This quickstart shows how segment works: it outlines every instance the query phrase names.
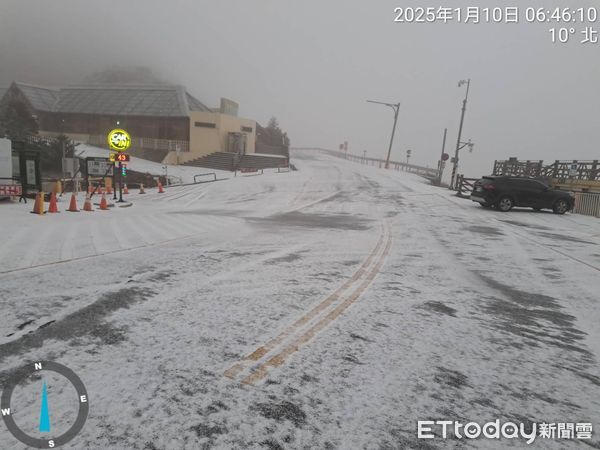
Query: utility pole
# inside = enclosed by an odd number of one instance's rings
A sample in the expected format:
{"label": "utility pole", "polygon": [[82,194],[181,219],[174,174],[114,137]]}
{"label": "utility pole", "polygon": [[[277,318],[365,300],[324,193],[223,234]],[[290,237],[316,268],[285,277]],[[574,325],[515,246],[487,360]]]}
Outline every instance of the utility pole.
{"label": "utility pole", "polygon": [[456,180],[455,181],[458,165],[458,159],[461,141],[462,130],[463,126],[470,85],[470,79],[459,81],[458,85],[459,89],[463,84],[467,85],[465,97],[463,103],[459,128],[455,153],[452,172],[450,185],[450,189],[454,189]]}
{"label": "utility pole", "polygon": [[363,164],[366,164],[366,150],[363,150]]}
{"label": "utility pole", "polygon": [[441,155],[439,163],[438,172],[439,172],[438,179],[438,185],[441,186],[442,179],[444,167],[445,167],[445,157],[447,158],[447,155],[445,156],[445,149],[447,133],[447,128],[445,128],[444,131],[443,137],[443,141]]}
{"label": "utility pole", "polygon": [[396,128],[400,104],[399,102],[394,104],[382,102],[368,100],[366,101],[370,103],[381,104],[387,106],[393,109],[394,113],[394,120],[393,127],[386,159],[385,165],[385,169],[389,169],[389,164],[392,146]]}

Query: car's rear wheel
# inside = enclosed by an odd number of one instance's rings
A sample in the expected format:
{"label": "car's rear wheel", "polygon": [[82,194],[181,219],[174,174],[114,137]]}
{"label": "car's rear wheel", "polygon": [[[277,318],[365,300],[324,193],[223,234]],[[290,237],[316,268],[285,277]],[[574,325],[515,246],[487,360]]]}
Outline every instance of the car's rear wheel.
{"label": "car's rear wheel", "polygon": [[556,214],[564,214],[568,211],[569,207],[569,205],[567,201],[563,199],[558,199],[555,203],[553,207],[553,212]]}
{"label": "car's rear wheel", "polygon": [[514,203],[511,197],[505,196],[499,199],[497,203],[497,208],[502,212],[506,212],[510,211],[513,207]]}

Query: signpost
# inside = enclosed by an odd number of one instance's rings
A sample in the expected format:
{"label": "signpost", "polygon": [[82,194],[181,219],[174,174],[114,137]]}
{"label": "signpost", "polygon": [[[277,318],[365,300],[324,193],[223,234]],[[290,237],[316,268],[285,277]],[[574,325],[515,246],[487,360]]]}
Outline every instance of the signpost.
{"label": "signpost", "polygon": [[42,188],[40,164],[41,155],[39,150],[29,149],[25,149],[25,143],[21,141],[12,141],[11,146],[13,158],[13,166],[18,160],[19,174],[19,178],[22,189],[22,198],[26,197],[30,191],[42,192]]}
{"label": "signpost", "polygon": [[[125,163],[130,162],[130,156],[124,153],[131,146],[131,138],[128,132],[123,129],[113,129],[108,133],[107,140],[110,149],[116,151],[116,153],[111,153],[111,159],[114,165],[118,163],[119,173],[119,198],[118,202],[123,202],[122,192],[123,180],[126,175],[127,168]],[[115,191],[115,199],[116,197],[116,189]]]}
{"label": "signpost", "polygon": [[573,178],[577,176],[578,172],[578,164],[576,163],[572,163],[574,164],[570,164],[569,171],[569,177],[571,177]]}
{"label": "signpost", "polygon": [[129,162],[130,160],[130,155],[120,152],[118,153],[110,153],[109,158],[110,161],[114,163],[121,162]]}
{"label": "signpost", "polygon": [[113,174],[113,165],[108,158],[98,157],[86,157],[86,166],[88,178],[90,175],[99,176],[103,176],[107,175],[112,176]]}

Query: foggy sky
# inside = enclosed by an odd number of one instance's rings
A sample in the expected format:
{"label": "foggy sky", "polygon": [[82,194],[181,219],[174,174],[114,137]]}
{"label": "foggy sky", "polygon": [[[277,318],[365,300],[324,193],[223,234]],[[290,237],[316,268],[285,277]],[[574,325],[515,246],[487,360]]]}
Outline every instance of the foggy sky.
{"label": "foggy sky", "polygon": [[170,1],[64,1],[0,0],[0,86],[7,86],[12,80],[56,86],[78,83],[86,75],[109,66],[149,66],[157,76],[185,85],[192,94],[211,106],[217,106],[221,96],[240,102],[240,115],[265,123],[274,114],[295,145],[334,148],[347,139],[351,152],[384,158],[387,148],[393,117],[391,109],[366,103],[367,99],[402,103],[392,159],[404,160],[406,149],[412,149],[411,163],[435,166],[440,153],[444,126],[448,128],[447,151],[453,155],[464,89],[456,87],[459,79],[471,78],[472,82],[463,136],[476,142],[474,152],[461,151],[461,172],[473,176],[490,172],[493,160],[514,156],[524,159],[599,159],[600,45],[581,45],[577,35],[570,44],[551,44],[547,24],[394,24],[394,7],[463,6],[576,7],[591,5],[591,1],[577,2],[527,0],[466,2],[458,0],[429,2],[336,0]]}

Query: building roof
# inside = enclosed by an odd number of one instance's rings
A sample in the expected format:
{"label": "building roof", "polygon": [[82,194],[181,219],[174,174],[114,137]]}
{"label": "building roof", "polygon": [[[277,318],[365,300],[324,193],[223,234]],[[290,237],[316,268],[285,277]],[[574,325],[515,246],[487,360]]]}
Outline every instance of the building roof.
{"label": "building roof", "polygon": [[35,110],[62,113],[135,116],[187,117],[190,111],[210,111],[210,109],[188,93],[183,86],[175,85],[93,85],[64,87],[59,89],[53,89],[19,83],[14,83],[27,98]]}
{"label": "building roof", "polygon": [[189,106],[189,110],[194,111],[200,111],[209,112],[212,110],[206,106],[197,99],[188,93],[186,93],[188,106]]}
{"label": "building roof", "polygon": [[52,88],[23,83],[16,82],[14,83],[18,88],[26,97],[36,111],[52,111],[59,97],[59,90]]}

